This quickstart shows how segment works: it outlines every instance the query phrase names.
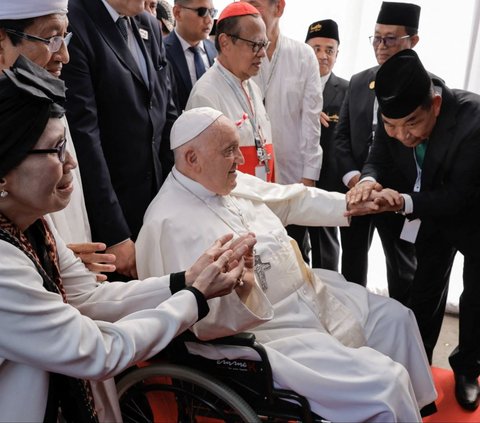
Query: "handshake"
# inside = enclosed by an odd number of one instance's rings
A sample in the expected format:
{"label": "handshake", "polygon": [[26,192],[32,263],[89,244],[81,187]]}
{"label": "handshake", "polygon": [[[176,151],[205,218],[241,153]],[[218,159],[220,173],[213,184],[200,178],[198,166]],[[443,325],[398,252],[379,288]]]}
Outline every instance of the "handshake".
{"label": "handshake", "polygon": [[388,211],[399,212],[404,211],[404,199],[402,195],[393,189],[385,188],[378,182],[367,180],[358,183],[346,193],[347,210],[344,216],[356,216],[379,213]]}

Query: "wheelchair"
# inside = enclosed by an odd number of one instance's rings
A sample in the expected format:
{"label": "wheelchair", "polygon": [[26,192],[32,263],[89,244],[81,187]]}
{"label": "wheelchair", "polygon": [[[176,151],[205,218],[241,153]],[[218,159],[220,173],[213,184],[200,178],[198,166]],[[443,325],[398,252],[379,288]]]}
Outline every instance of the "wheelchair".
{"label": "wheelchair", "polygon": [[[230,423],[245,422],[249,423],[266,422],[295,422],[318,423],[327,421],[311,411],[310,406],[306,398],[292,391],[274,388],[271,367],[264,347],[256,341],[254,334],[244,333],[205,342],[199,340],[188,330],[176,338],[158,355],[147,362],[129,370],[116,380],[120,406],[124,423],[173,423],[210,423],[225,422]],[[189,352],[187,345],[192,342],[202,345],[217,345],[252,348],[257,354],[260,360],[228,359],[213,360]]]}

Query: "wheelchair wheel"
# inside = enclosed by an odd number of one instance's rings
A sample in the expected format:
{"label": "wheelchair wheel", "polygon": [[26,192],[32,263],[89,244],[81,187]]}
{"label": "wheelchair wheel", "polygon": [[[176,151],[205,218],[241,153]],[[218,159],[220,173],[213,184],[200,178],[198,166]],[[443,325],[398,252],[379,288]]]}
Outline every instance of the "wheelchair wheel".
{"label": "wheelchair wheel", "polygon": [[199,371],[176,365],[155,363],[142,368],[138,368],[129,372],[118,381],[117,388],[120,406],[124,423],[143,423],[152,422],[159,423],[163,422],[168,423],[176,422],[181,423],[211,423],[224,422],[231,423],[244,422],[251,423],[260,422],[259,417],[245,401],[234,391],[223,383]]}

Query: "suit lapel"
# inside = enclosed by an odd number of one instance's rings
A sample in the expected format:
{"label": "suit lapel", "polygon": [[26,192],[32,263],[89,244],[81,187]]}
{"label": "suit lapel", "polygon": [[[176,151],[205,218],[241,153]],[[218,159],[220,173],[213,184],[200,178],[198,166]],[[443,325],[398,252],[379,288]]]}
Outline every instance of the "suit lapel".
{"label": "suit lapel", "polygon": [[145,84],[138,67],[126,43],[112,18],[104,6],[101,1],[85,1],[85,7],[89,12],[97,28],[97,31],[119,59],[135,76],[139,81]]}
{"label": "suit lapel", "polygon": [[323,91],[323,101],[324,99],[323,108],[325,109],[331,105],[335,98],[338,92],[337,87],[338,84],[335,76],[332,72],[329,79],[327,82]]}
{"label": "suit lapel", "polygon": [[207,40],[205,40],[204,43],[204,47],[208,58],[209,64],[211,67],[213,65],[215,57],[217,56],[217,52],[213,44],[211,43]]}
{"label": "suit lapel", "polygon": [[192,84],[188,67],[181,43],[176,35],[175,31],[173,31],[167,36],[166,42],[173,48],[169,49],[172,58],[173,66],[177,68],[187,90],[187,91],[191,91],[192,87]]}

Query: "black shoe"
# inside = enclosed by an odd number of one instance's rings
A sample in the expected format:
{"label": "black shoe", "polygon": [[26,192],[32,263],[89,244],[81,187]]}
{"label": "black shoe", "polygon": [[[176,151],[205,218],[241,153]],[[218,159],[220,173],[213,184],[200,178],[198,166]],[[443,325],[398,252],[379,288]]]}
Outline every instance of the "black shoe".
{"label": "black shoe", "polygon": [[455,374],[455,394],[457,401],[464,409],[468,410],[473,411],[477,409],[479,405],[479,399],[480,389],[477,377],[470,377],[463,375],[459,374]]}

